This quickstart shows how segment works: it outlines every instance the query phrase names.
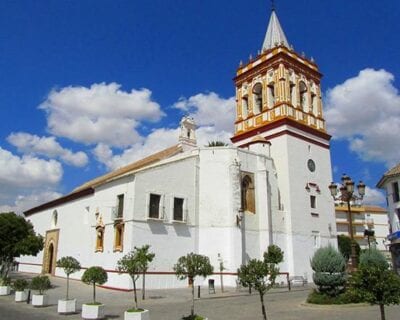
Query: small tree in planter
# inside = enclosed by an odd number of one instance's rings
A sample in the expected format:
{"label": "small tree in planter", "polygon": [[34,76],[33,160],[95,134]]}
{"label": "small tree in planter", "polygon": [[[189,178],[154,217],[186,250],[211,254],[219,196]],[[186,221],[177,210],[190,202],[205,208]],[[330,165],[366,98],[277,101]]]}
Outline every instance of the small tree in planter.
{"label": "small tree in planter", "polygon": [[148,318],[148,310],[138,308],[136,283],[141,273],[145,274],[144,273],[147,269],[149,264],[153,259],[155,255],[153,253],[149,253],[148,250],[150,248],[149,244],[139,248],[135,247],[134,250],[127,254],[123,257],[117,262],[117,270],[120,272],[125,272],[129,274],[132,280],[134,289],[134,297],[135,307],[130,309],[125,312],[125,319],[132,318],[143,319]]}
{"label": "small tree in planter", "polygon": [[41,275],[33,278],[32,278],[30,286],[31,289],[37,291],[37,294],[33,294],[32,297],[32,305],[37,307],[42,306],[46,306],[48,301],[48,297],[45,293],[51,286],[51,284],[48,276]]}
{"label": "small tree in planter", "polygon": [[272,245],[268,247],[268,251],[264,253],[264,261],[256,259],[250,260],[247,265],[242,265],[240,269],[238,269],[238,277],[241,284],[245,287],[250,287],[254,288],[259,292],[262,309],[263,319],[267,320],[266,309],[264,303],[264,296],[266,292],[272,288],[279,273],[279,269],[276,265],[283,261],[283,252],[278,246]]}
{"label": "small tree in planter", "polygon": [[10,293],[10,289],[11,279],[9,277],[5,277],[1,278],[0,276],[0,296],[5,295],[9,295]]}
{"label": "small tree in planter", "polygon": [[85,283],[93,286],[93,303],[87,303],[82,305],[82,317],[85,319],[98,319],[104,317],[104,305],[100,303],[96,302],[96,284],[101,285],[105,283],[108,279],[107,273],[102,267],[94,266],[87,269],[83,274],[81,280]]}
{"label": "small tree in planter", "polygon": [[18,279],[14,281],[12,286],[15,291],[15,301],[18,302],[23,302],[27,300],[27,294],[26,290],[29,286],[29,282],[27,280],[23,279]]}
{"label": "small tree in planter", "polygon": [[69,299],[69,278],[71,274],[76,272],[80,270],[81,266],[79,262],[74,258],[70,256],[65,256],[67,257],[63,257],[57,261],[57,267],[59,267],[63,269],[67,277],[66,299],[58,300],[58,312],[61,313],[72,313],[76,311],[76,299]]}
{"label": "small tree in planter", "polygon": [[149,265],[153,260],[155,256],[155,254],[149,252],[150,245],[145,245],[141,247],[136,247],[134,248],[138,257],[138,258],[141,262],[142,266],[142,280],[143,278],[142,287],[142,299],[145,300],[145,275],[148,269]]}
{"label": "small tree in planter", "polygon": [[183,280],[188,278],[190,283],[192,283],[192,299],[191,312],[190,319],[196,319],[196,315],[194,313],[194,280],[196,276],[200,276],[205,277],[213,273],[213,268],[210,262],[208,257],[194,253],[190,253],[185,256],[181,256],[178,260],[174,267],[174,270],[178,279]]}

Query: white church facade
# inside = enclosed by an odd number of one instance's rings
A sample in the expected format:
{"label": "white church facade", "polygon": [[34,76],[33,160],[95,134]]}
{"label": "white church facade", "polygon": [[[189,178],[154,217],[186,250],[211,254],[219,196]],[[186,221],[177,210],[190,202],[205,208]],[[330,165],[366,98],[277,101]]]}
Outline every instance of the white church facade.
{"label": "white church facade", "polygon": [[[99,264],[108,271],[109,278],[106,287],[129,289],[133,286],[127,275],[119,275],[115,270],[117,261],[136,246],[150,245],[155,258],[149,269],[146,286],[150,288],[162,288],[186,286],[186,281],[178,281],[171,270],[179,257],[191,252],[207,255],[217,272],[220,261],[224,262],[226,277],[223,282],[228,285],[235,285],[235,271],[251,258],[261,258],[268,245],[277,244],[284,252],[284,261],[279,267],[292,276],[303,276],[312,282],[312,272],[309,261],[316,249],[329,244],[336,246],[336,229],[334,205],[328,187],[332,179],[329,143],[330,137],[326,132],[322,109],[320,81],[321,76],[315,63],[297,54],[288,43],[273,10],[261,54],[238,69],[235,79],[237,104],[232,145],[220,147],[197,147],[193,119],[183,117],[178,144],[86,183],[65,196],[26,211],[25,216],[33,223],[35,231],[45,236],[45,248],[36,256],[20,257],[19,271],[43,272],[64,276],[56,266],[56,260],[64,256],[74,256],[84,268]],[[72,277],[80,278],[79,272]]]}

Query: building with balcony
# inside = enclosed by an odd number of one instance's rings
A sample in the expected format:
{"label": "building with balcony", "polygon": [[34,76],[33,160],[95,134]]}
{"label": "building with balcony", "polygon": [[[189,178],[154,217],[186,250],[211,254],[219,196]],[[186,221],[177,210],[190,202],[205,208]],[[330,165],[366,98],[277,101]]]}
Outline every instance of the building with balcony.
{"label": "building with balcony", "polygon": [[385,190],[386,194],[388,209],[389,231],[388,239],[390,242],[390,249],[392,256],[394,269],[400,274],[400,187],[399,189],[400,181],[400,163],[399,163],[384,174],[378,183],[377,187]]}
{"label": "building with balcony", "polygon": [[[389,227],[386,209],[378,206],[351,206],[351,209],[353,221],[353,234],[354,238],[363,250],[369,247],[367,234],[366,236],[364,230],[373,231],[374,235],[369,237],[371,247],[375,247],[386,255],[389,254],[387,238],[389,231]],[[345,235],[350,237],[348,209],[346,205],[339,204],[335,206],[337,235]]]}

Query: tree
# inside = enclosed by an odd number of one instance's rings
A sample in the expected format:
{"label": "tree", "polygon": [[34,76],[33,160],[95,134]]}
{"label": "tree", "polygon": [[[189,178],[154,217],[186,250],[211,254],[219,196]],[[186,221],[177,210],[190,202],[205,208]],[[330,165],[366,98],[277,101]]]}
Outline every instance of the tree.
{"label": "tree", "polygon": [[379,305],[380,310],[381,320],[385,320],[385,305],[398,304],[400,303],[400,276],[389,270],[389,266],[384,256],[380,252],[375,249],[370,249],[361,254],[359,268],[353,275],[350,281],[350,285],[360,296],[363,300],[373,305]]}
{"label": "tree", "polygon": [[88,268],[83,274],[81,280],[85,283],[89,285],[93,285],[93,304],[96,304],[96,284],[101,285],[105,283],[108,279],[107,273],[102,267],[96,266],[95,266]]}
{"label": "tree", "polygon": [[[351,247],[352,241],[350,238],[350,237],[344,235],[340,235],[337,237],[338,241],[338,247],[341,254],[345,257],[347,263],[351,255]],[[357,260],[359,260],[359,257],[361,249],[360,246],[357,241],[353,240],[353,241],[355,244],[356,248],[356,252]]]}
{"label": "tree", "polygon": [[39,251],[43,249],[43,237],[35,234],[32,224],[21,216],[19,216],[12,212],[8,213],[0,213],[0,279],[3,279],[7,277],[15,258],[21,255],[36,255]]}
{"label": "tree", "polygon": [[154,260],[155,254],[149,252],[150,245],[145,245],[139,248],[135,247],[136,253],[138,257],[142,264],[142,274],[143,272],[142,281],[142,299],[145,300],[145,275],[148,269],[149,264]]}
{"label": "tree", "polygon": [[264,255],[264,260],[252,259],[249,261],[247,265],[242,265],[240,269],[238,269],[238,277],[241,284],[245,287],[251,287],[256,289],[259,292],[262,309],[263,319],[267,320],[267,316],[264,301],[264,296],[266,292],[272,288],[275,283],[276,278],[279,273],[279,269],[276,265],[283,261],[283,252],[278,246],[270,245]]}
{"label": "tree", "polygon": [[67,277],[67,279],[66,300],[69,300],[69,276],[73,273],[78,271],[82,268],[81,267],[80,263],[74,258],[70,256],[60,258],[57,262],[57,267],[59,267],[63,269]]}
{"label": "tree", "polygon": [[134,296],[135,308],[138,309],[137,297],[136,282],[140,275],[142,273],[146,272],[149,264],[153,259],[155,255],[153,253],[149,253],[148,250],[150,247],[149,245],[145,245],[139,248],[135,247],[134,246],[134,250],[130,252],[120,259],[117,263],[117,269],[120,273],[125,272],[129,274],[132,280],[134,288]]}
{"label": "tree", "polygon": [[321,248],[316,251],[311,261],[311,266],[314,272],[313,277],[314,282],[317,286],[320,293],[326,294],[332,297],[337,296],[343,289],[346,282],[346,275],[345,271],[346,267],[346,263],[344,257],[336,249],[329,245],[328,247]]}
{"label": "tree", "polygon": [[228,146],[228,144],[218,140],[214,141],[209,141],[208,143],[208,147],[215,147]]}
{"label": "tree", "polygon": [[177,262],[174,266],[174,270],[178,279],[183,280],[187,278],[192,285],[192,298],[191,313],[191,317],[194,318],[194,280],[196,276],[201,276],[205,278],[213,273],[213,267],[210,263],[209,258],[203,255],[192,253],[190,253],[185,256],[181,256]]}

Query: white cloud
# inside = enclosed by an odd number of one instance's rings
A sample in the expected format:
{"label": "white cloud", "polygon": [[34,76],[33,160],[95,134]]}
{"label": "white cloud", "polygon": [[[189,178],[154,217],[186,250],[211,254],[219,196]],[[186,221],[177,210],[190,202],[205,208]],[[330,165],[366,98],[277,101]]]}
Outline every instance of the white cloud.
{"label": "white cloud", "polygon": [[0,147],[0,212],[5,211],[12,211],[21,212],[29,207],[40,203],[46,201],[59,195],[53,191],[54,187],[60,182],[63,174],[62,166],[58,161],[41,159],[31,156],[25,156],[19,157]]}
{"label": "white cloud", "polygon": [[233,97],[226,99],[219,97],[219,95],[213,92],[205,94],[201,93],[193,96],[187,99],[182,97],[174,106],[176,108],[190,113],[190,116],[194,118],[198,126],[214,126],[216,131],[221,131],[232,132],[235,118],[235,98]]}
{"label": "white cloud", "polygon": [[59,157],[63,161],[68,164],[79,167],[85,166],[88,162],[88,158],[85,153],[80,151],[75,153],[68,149],[64,148],[57,142],[55,137],[40,137],[36,135],[32,135],[28,133],[19,132],[10,134],[7,139],[9,143],[17,147],[18,151],[22,152],[26,154],[37,155],[43,155],[51,158],[55,157]]}
{"label": "white cloud", "polygon": [[62,166],[58,161],[52,160],[45,160],[30,156],[19,157],[0,147],[0,189],[5,189],[9,187],[28,188],[40,186],[53,185],[57,184],[61,180],[63,173]]}
{"label": "white cloud", "polygon": [[384,70],[364,69],[355,77],[347,80],[327,92],[326,103],[326,116],[329,132],[337,139],[345,139],[349,141],[351,150],[359,154],[362,159],[370,161],[381,161],[386,163],[388,167],[398,163],[400,156],[400,96],[398,90],[393,86],[394,79],[394,75]]}
{"label": "white cloud", "polygon": [[8,212],[12,211],[20,214],[27,210],[60,197],[62,197],[60,193],[53,191],[39,191],[26,195],[20,195],[16,196],[14,203],[11,205],[0,205],[0,212]]}
{"label": "white cloud", "polygon": [[39,107],[47,111],[47,123],[49,131],[54,135],[68,138],[74,141],[87,144],[102,143],[112,146],[123,147],[138,142],[142,139],[137,131],[140,121],[159,121],[164,114],[161,110],[159,104],[151,100],[151,93],[148,89],[132,90],[128,92],[121,90],[121,86],[117,83],[101,84],[92,84],[90,88],[69,86],[61,89],[51,91],[46,100]]}
{"label": "white cloud", "polygon": [[375,205],[385,205],[386,203],[386,198],[384,194],[385,193],[383,193],[377,189],[373,188],[371,188],[367,186],[366,189],[365,195],[363,201],[364,204]]}
{"label": "white cloud", "polygon": [[[229,139],[232,135],[231,130],[233,129],[234,117],[234,98],[225,99],[221,98],[215,93],[212,92],[207,94],[198,94],[187,99],[182,97],[178,102],[174,104],[175,108],[190,112],[190,116],[194,118],[198,127],[196,131],[197,145],[202,146],[207,145],[209,141],[219,140],[229,143]],[[112,149],[109,145],[102,143],[97,145],[93,152],[97,160],[105,165],[107,168],[112,170],[117,168],[174,145],[178,143],[180,128],[160,128],[153,131],[145,138],[141,141],[134,144],[119,154],[114,154]]]}

